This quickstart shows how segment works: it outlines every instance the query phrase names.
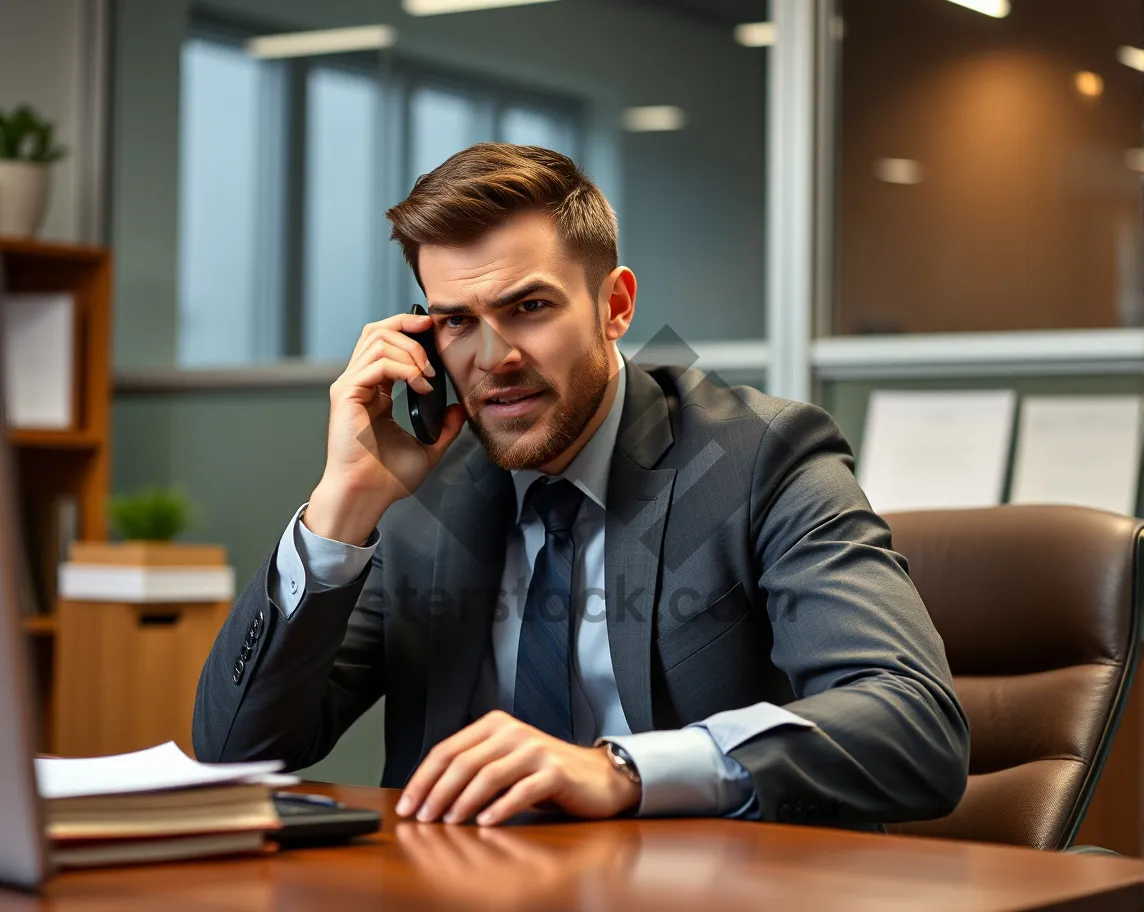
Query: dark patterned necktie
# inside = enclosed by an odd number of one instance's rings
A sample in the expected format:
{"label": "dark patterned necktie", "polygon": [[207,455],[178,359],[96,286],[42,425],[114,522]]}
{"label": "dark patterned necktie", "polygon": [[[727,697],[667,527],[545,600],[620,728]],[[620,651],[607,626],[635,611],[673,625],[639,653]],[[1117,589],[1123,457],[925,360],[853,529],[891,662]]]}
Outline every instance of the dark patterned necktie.
{"label": "dark patterned necktie", "polygon": [[526,496],[526,505],[530,502],[545,526],[545,541],[536,558],[527,594],[519,642],[513,715],[540,730],[566,741],[573,741],[571,694],[573,614],[572,573],[575,557],[572,526],[583,499],[583,493],[569,481],[560,479],[550,483],[541,477],[531,485]]}

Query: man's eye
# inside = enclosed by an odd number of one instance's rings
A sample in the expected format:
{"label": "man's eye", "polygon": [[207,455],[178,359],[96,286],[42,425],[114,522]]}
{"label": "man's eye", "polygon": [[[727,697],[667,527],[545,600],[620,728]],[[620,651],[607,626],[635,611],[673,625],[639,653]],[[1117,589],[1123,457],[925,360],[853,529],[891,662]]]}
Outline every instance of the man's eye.
{"label": "man's eye", "polygon": [[519,306],[523,310],[528,313],[534,313],[546,306],[547,306],[547,302],[535,299],[522,302]]}
{"label": "man's eye", "polygon": [[466,317],[462,315],[450,315],[445,320],[445,325],[450,328],[459,328],[463,326]]}

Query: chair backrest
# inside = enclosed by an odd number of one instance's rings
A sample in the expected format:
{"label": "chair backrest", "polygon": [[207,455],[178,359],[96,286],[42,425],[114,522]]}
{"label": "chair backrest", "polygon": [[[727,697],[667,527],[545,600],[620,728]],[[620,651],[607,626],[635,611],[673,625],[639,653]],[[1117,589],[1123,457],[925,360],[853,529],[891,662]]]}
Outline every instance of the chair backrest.
{"label": "chair backrest", "polygon": [[954,813],[942,819],[893,827],[898,832],[1016,844],[1045,849],[1065,848],[1074,840],[1123,711],[1137,660],[1140,599],[1141,520],[1088,509],[1052,506],[1007,506],[989,509],[928,511],[888,515],[895,549],[908,559],[911,575],[945,644],[956,690],[971,725],[970,777],[966,794]]}

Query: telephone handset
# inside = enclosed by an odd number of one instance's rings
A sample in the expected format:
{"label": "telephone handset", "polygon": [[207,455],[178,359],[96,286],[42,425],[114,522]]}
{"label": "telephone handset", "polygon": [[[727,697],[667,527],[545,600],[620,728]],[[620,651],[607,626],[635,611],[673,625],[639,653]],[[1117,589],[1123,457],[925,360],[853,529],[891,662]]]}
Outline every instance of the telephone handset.
{"label": "telephone handset", "polygon": [[[427,394],[420,393],[408,384],[406,389],[410,420],[416,437],[423,443],[429,445],[435,444],[440,436],[447,404],[447,375],[435,342],[433,327],[431,326],[426,331],[407,334],[422,346],[435,372],[435,376],[426,378],[433,390]],[[411,313],[425,315],[427,311],[419,304],[414,304]]]}

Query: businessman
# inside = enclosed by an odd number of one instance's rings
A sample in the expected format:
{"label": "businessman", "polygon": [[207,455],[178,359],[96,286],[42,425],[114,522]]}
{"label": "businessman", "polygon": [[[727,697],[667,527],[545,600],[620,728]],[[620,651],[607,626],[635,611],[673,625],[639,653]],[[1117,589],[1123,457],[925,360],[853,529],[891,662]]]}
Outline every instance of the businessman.
{"label": "businessman", "polygon": [[[535,147],[483,143],[461,152],[418,180],[409,197],[386,214],[424,294],[429,316],[397,315],[365,327],[345,371],[331,386],[326,470],[234,606],[203,669],[195,707],[194,746],[203,761],[281,758],[293,769],[317,762],[368,707],[386,696],[384,786],[403,789],[397,813],[416,820],[497,824],[526,808],[552,805],[574,816],[716,815],[877,829],[884,823],[946,815],[967,785],[968,731],[938,636],[881,519],[872,512],[852,474],[852,454],[831,418],[817,408],[711,382],[695,371],[628,364],[616,349],[633,316],[638,283],[618,262],[616,217],[598,188],[565,156]],[[433,366],[411,334],[430,329],[457,395],[436,445],[424,445],[394,421],[391,400],[397,380],[426,393]]]}

